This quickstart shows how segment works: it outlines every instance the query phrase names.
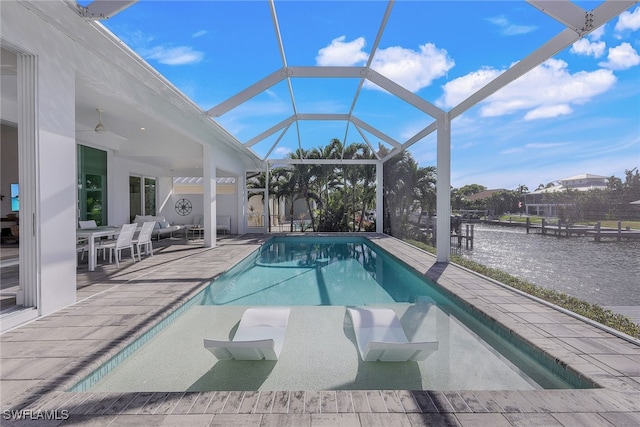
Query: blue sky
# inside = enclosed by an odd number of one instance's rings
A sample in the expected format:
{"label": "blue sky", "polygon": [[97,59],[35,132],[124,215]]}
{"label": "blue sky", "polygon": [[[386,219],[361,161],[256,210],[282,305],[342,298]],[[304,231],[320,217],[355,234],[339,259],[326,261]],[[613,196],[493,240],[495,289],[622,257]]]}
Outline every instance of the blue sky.
{"label": "blue sky", "polygon": [[[514,189],[523,184],[533,190],[540,184],[582,173],[624,177],[624,170],[640,166],[640,9],[638,4],[452,121],[452,185],[456,187],[476,183],[491,188]],[[399,1],[395,2],[371,67],[445,111],[560,32],[565,27],[523,1]],[[283,67],[268,1],[141,1],[102,23],[205,111]],[[365,65],[388,4],[384,1],[275,1],[287,66]],[[353,111],[355,116],[402,143],[434,120],[429,116],[370,83],[363,86]],[[244,143],[293,114],[288,85],[284,80],[215,120]],[[360,80],[293,78],[291,82],[297,113],[348,113]],[[332,137],[351,142],[362,142],[362,136],[345,122],[301,122],[287,131],[274,149],[279,132],[252,147],[260,157],[281,158],[299,145],[310,148],[326,145]],[[436,165],[435,132],[408,149],[421,166]],[[601,2],[575,2],[585,10],[593,10]],[[380,139],[366,132],[365,136],[376,148]]]}

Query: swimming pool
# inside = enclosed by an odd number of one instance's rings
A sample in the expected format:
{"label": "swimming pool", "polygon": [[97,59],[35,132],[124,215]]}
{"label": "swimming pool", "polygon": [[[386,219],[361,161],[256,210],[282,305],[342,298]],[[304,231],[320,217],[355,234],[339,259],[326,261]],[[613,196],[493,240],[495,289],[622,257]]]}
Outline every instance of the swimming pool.
{"label": "swimming pool", "polygon": [[[441,390],[571,388],[585,388],[594,386],[548,358],[539,350],[526,344],[490,319],[486,319],[463,302],[453,297],[364,238],[340,238],[276,237],[212,283],[197,296],[149,333],[74,387],[74,391],[198,391],[221,390],[434,389]],[[362,362],[357,352],[353,331],[345,305],[371,305],[388,307],[396,311],[410,340],[439,341],[439,350],[424,361],[400,363]],[[292,307],[283,353],[277,362],[217,361],[202,345],[202,338],[230,339],[243,311],[254,305],[284,305]]]}
{"label": "swimming pool", "polygon": [[275,237],[259,251],[244,260],[205,290],[201,305],[239,305],[336,306],[387,304],[402,302],[415,302],[421,299],[437,297],[432,286],[425,286],[425,279],[417,276],[387,254],[378,249],[363,238],[309,237]]}

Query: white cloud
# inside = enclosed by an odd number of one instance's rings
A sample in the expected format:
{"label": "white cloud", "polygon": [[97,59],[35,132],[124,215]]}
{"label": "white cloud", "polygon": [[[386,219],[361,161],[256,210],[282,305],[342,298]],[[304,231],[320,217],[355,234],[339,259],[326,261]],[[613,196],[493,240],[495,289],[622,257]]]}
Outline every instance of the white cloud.
{"label": "white cloud", "polygon": [[593,42],[585,38],[582,38],[573,44],[571,48],[571,52],[577,54],[583,55],[592,56],[596,58],[601,57],[604,53],[606,46],[605,42],[601,41],[597,41]]}
{"label": "white cloud", "polygon": [[415,92],[432,84],[433,80],[444,76],[455,64],[444,49],[439,49],[433,44],[427,43],[420,46],[418,51],[396,46],[378,50],[372,63],[372,68],[410,91]]}
{"label": "white cloud", "polygon": [[601,39],[604,36],[605,32],[605,26],[603,25],[598,28],[590,33],[589,32],[588,38],[593,41],[597,41]]}
{"label": "white cloud", "polygon": [[273,153],[281,157],[285,157],[290,153],[293,151],[288,147],[276,147]]}
{"label": "white cloud", "polygon": [[567,115],[573,112],[572,108],[566,104],[558,104],[556,105],[547,105],[536,108],[526,113],[524,117],[525,120],[532,120],[544,118],[548,118],[557,117],[563,115]]}
{"label": "white cloud", "polygon": [[520,25],[511,23],[506,17],[502,16],[496,16],[498,17],[489,18],[488,21],[499,27],[501,29],[500,33],[505,36],[511,36],[525,34],[529,33],[536,30],[537,28],[536,26],[524,25]]}
{"label": "white cloud", "polygon": [[[554,117],[571,113],[571,105],[584,104],[592,98],[610,89],[617,79],[610,70],[601,69],[591,72],[583,71],[571,74],[565,61],[554,59],[550,59],[494,94],[484,101],[480,111],[481,116],[485,117],[500,116],[515,113],[519,111],[526,111],[524,120]],[[493,69],[484,69],[453,80],[443,86],[444,94],[440,101],[447,107],[453,107],[503,71]]]}
{"label": "white cloud", "polygon": [[507,155],[511,154],[515,154],[522,153],[525,149],[522,147],[515,147],[507,149],[501,151],[500,154]]}
{"label": "white cloud", "polygon": [[204,57],[204,53],[202,52],[196,51],[192,48],[188,46],[168,47],[161,46],[157,46],[152,48],[140,50],[140,54],[146,59],[156,60],[158,63],[169,65],[176,65],[195,64],[201,62]]}
{"label": "white cloud", "polygon": [[613,48],[609,48],[607,60],[608,61],[599,63],[602,67],[614,70],[624,70],[640,64],[640,56],[629,43],[625,42],[618,46]]}
{"label": "white cloud", "polygon": [[138,29],[134,30],[122,29],[119,36],[126,44],[132,47],[137,50],[141,49],[146,46],[153,42],[154,38],[152,35],[145,33]]}
{"label": "white cloud", "polygon": [[[430,42],[420,46],[418,51],[396,46],[383,49],[378,49],[371,65],[373,69],[407,89],[414,92],[430,85],[434,79],[444,76],[455,64],[444,49],[439,49]],[[350,42],[345,42],[345,35],[335,39],[326,47],[320,49],[315,59],[318,66],[351,66],[362,65],[367,61],[369,54],[364,51],[365,39],[360,37]],[[380,89],[375,85],[367,82],[366,87]]]}
{"label": "white cloud", "polygon": [[280,98],[276,92],[270,89],[268,89],[263,92],[268,96],[268,97],[274,100],[280,100]]}
{"label": "white cloud", "polygon": [[620,32],[627,30],[635,31],[640,29],[640,5],[632,12],[626,11],[619,15],[618,21],[615,26],[615,31]]}
{"label": "white cloud", "polygon": [[469,96],[484,86],[503,72],[503,70],[498,70],[491,68],[484,68],[452,80],[443,85],[444,94],[437,103],[440,107],[449,108],[457,105]]}
{"label": "white cloud", "polygon": [[317,65],[322,66],[353,66],[361,64],[367,60],[368,54],[363,51],[365,44],[365,39],[360,37],[350,42],[345,42],[346,37],[344,35],[332,40],[328,46],[320,49],[316,58]]}
{"label": "white cloud", "polygon": [[209,32],[206,30],[201,30],[192,34],[192,38],[198,38],[203,36],[207,34]]}
{"label": "white cloud", "polygon": [[556,142],[554,143],[531,143],[525,144],[525,148],[528,149],[546,149],[564,146],[568,144],[564,142]]}

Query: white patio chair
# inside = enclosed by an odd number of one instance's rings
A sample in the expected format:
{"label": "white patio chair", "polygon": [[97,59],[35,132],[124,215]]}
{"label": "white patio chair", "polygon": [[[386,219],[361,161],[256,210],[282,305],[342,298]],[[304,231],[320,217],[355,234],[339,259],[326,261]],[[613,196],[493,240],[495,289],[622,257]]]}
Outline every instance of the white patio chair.
{"label": "white patio chair", "polygon": [[[135,264],[135,258],[133,240],[134,234],[137,228],[137,224],[124,224],[116,240],[112,241],[101,242],[98,248],[104,250],[109,249],[110,255],[110,263],[113,263],[114,254],[115,252],[116,267],[120,268],[119,262],[121,258],[121,250],[129,248],[130,250],[132,259]],[[103,260],[106,256],[106,252],[103,256]]]}
{"label": "white patio chair", "polygon": [[409,342],[399,319],[393,310],[385,308],[348,308],[352,321],[359,352],[363,361],[403,362],[408,361],[422,361],[438,349],[438,342]]}
{"label": "white patio chair", "polygon": [[144,222],[140,231],[137,238],[132,241],[137,251],[138,259],[141,262],[141,250],[144,246],[145,253],[153,257],[152,233],[154,229],[156,223],[156,221]]}
{"label": "white patio chair", "polygon": [[[77,239],[76,248],[77,255],[78,254],[80,254],[80,260],[84,260],[84,254],[89,252],[89,246],[87,240],[88,239],[81,238]],[[78,261],[76,256],[76,268],[78,265]]]}
{"label": "white patio chair", "polygon": [[[81,238],[77,240],[77,253],[80,253],[80,259],[83,260],[85,252],[88,252],[89,248],[86,238]],[[87,220],[85,221],[81,220],[77,222],[80,229],[92,228],[96,228],[97,224],[95,220]]]}
{"label": "white patio chair", "polygon": [[242,316],[234,337],[232,341],[225,341],[204,339],[204,346],[219,360],[227,360],[231,359],[242,360],[277,360],[282,350],[288,323],[290,308],[286,307],[254,307],[246,310]]}

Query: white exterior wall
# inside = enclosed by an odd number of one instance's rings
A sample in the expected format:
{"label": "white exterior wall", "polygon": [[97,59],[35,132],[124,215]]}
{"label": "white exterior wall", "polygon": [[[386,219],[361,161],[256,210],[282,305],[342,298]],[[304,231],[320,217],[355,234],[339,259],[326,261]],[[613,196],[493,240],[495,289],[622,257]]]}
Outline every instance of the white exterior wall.
{"label": "white exterior wall", "polygon": [[[108,220],[109,224],[121,224],[128,223],[130,218],[129,195],[129,176],[153,177],[156,178],[157,208],[157,215],[163,215],[160,209],[163,202],[166,201],[172,188],[172,182],[171,178],[165,176],[167,171],[150,165],[118,157],[110,150],[107,150],[108,174]],[[94,147],[100,149],[105,149],[100,147]]]}
{"label": "white exterior wall", "polygon": [[[59,73],[60,65],[57,60],[49,61],[44,59],[38,61],[39,98],[37,103],[39,128],[39,157],[37,162],[39,193],[40,198],[37,202],[36,206],[40,224],[40,241],[41,282],[40,315],[48,314],[76,302],[76,252],[75,248],[77,176],[76,170],[75,115],[75,78],[72,72],[57,77],[55,86],[48,81],[50,77]],[[52,109],[57,113],[51,114]]]}
{"label": "white exterior wall", "polygon": [[[38,299],[38,313],[43,316],[76,302],[75,231],[76,227],[75,120],[75,76],[73,56],[74,44],[70,39],[36,17],[19,3],[2,1],[0,12],[2,39],[28,53],[36,56],[36,122],[39,127],[36,131],[36,162],[31,165],[37,170],[36,213],[35,224],[28,218],[21,218],[22,235],[34,228],[38,234],[36,254],[40,261]],[[21,187],[22,194],[33,189]],[[18,114],[7,113],[7,118]]]}
{"label": "white exterior wall", "polygon": [[[109,49],[119,49],[95,32],[76,15],[69,3],[58,1],[27,3],[29,2],[0,1],[0,34],[3,44],[36,57],[36,162],[30,166],[38,175],[37,188],[32,192],[37,194],[35,228],[37,237],[34,256],[38,263],[36,275],[41,280],[38,289],[38,314],[45,315],[76,302],[76,257],[75,244],[77,193],[76,150],[76,91],[78,79],[90,84],[96,90],[112,90],[117,83],[126,88],[120,92],[130,97],[122,102],[138,102],[137,107],[142,111],[176,117],[183,121],[174,125],[195,142],[214,145],[209,154],[210,163],[202,165],[206,175],[215,177],[216,173],[205,172],[210,165],[223,164],[228,175],[243,177],[248,164],[255,161],[225,145],[220,134],[196,112],[177,115],[173,112],[188,110],[179,98],[150,105],[142,103],[146,82],[154,86],[154,96],[172,96],[176,91],[159,89],[158,79],[151,79],[147,70],[120,51],[113,53]],[[115,150],[92,145],[108,152],[108,220],[112,225],[129,222],[129,185],[128,178],[130,174],[156,177],[159,214],[164,214],[170,221],[179,222],[174,207],[175,201],[172,193],[172,172],[118,156]],[[221,214],[237,214],[243,190],[239,188],[235,196],[227,196]],[[16,122],[18,115],[15,102],[2,102],[1,119]],[[202,212],[209,212],[215,221],[215,193],[208,208],[202,205]],[[21,217],[21,227],[31,231],[32,223]],[[231,220],[237,231],[239,218]],[[29,190],[21,186],[21,194]],[[116,66],[110,61],[120,61]]]}

